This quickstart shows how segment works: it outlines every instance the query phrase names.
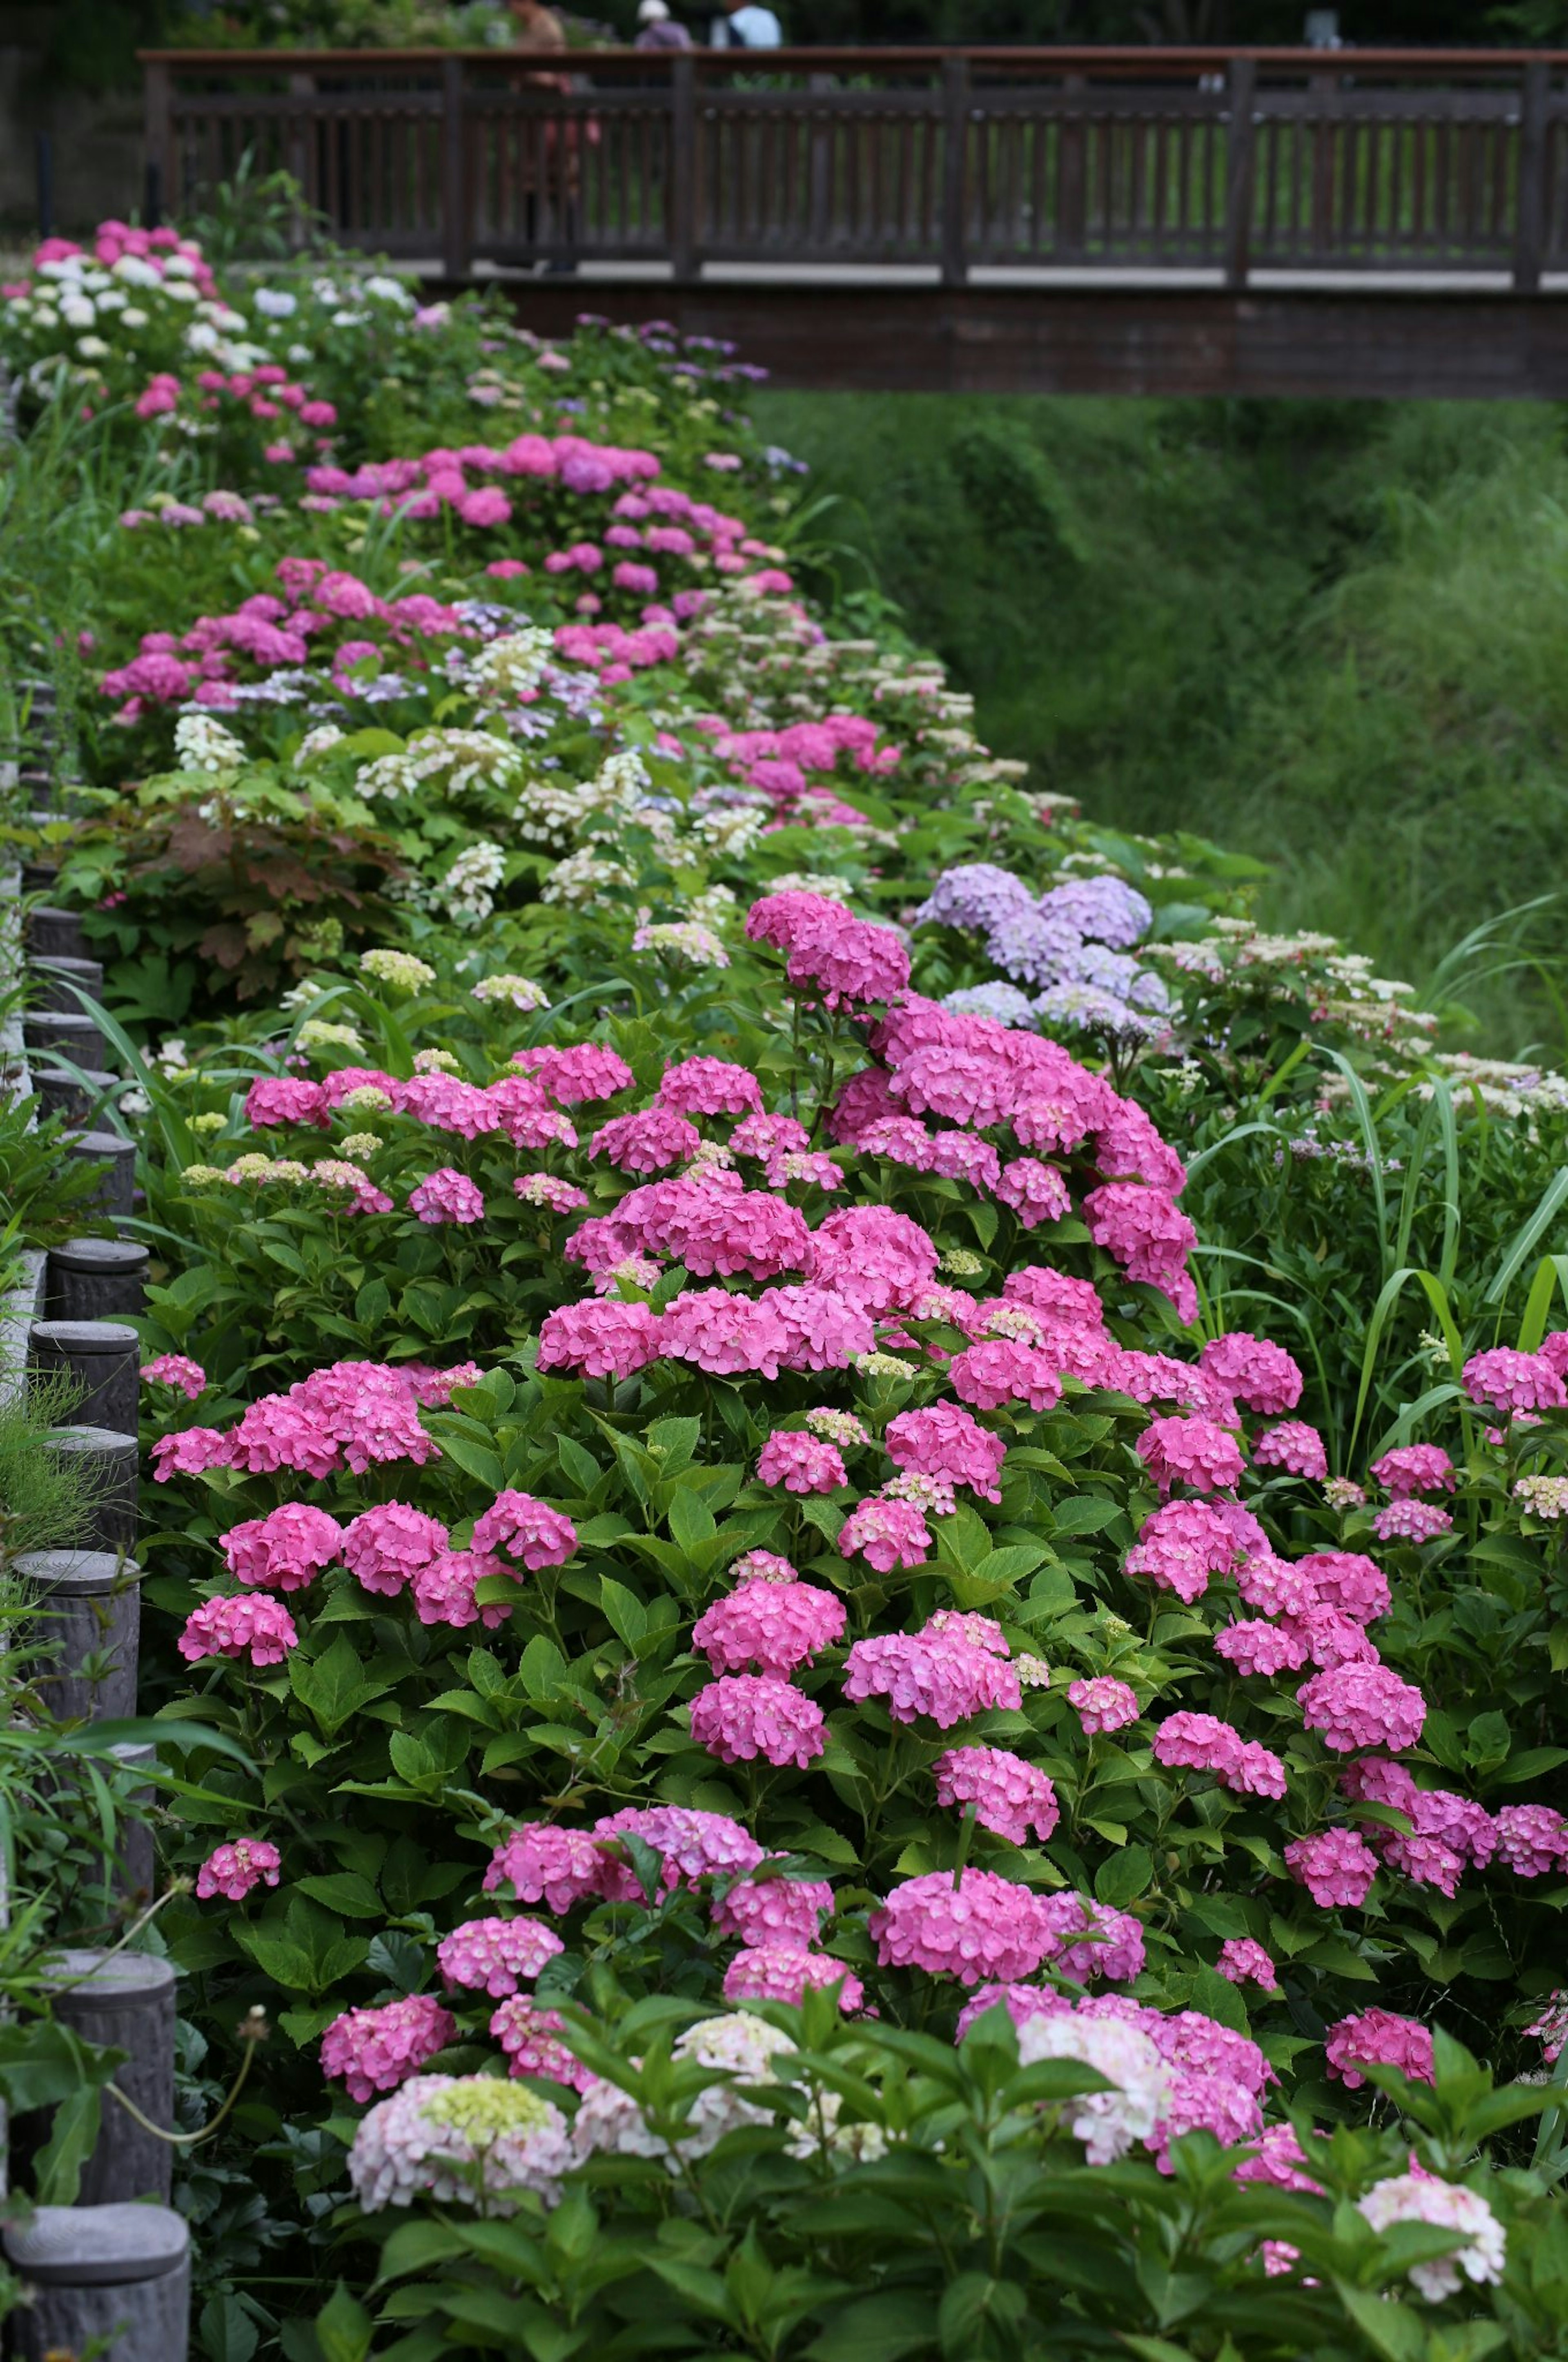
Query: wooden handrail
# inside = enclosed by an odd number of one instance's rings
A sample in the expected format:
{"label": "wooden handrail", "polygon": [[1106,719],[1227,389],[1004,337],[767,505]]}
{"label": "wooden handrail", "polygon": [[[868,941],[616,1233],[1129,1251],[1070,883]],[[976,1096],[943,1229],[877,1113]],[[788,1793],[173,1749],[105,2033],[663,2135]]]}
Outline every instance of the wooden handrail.
{"label": "wooden handrail", "polygon": [[938,72],[947,59],[961,56],[974,68],[1033,70],[1051,72],[1219,71],[1231,61],[1249,61],[1256,68],[1338,75],[1394,72],[1417,75],[1480,72],[1518,75],[1530,64],[1568,70],[1568,49],[1323,49],[1276,46],[953,46],[783,48],[768,51],[696,48],[686,52],[616,48],[574,50],[545,62],[537,53],[497,48],[321,49],[145,49],[137,50],[137,62],[179,70],[269,72],[318,68],[425,68],[453,59],[493,68],[609,70],[667,72],[681,55],[719,75],[740,72],[898,72],[918,67]]}
{"label": "wooden handrail", "polygon": [[630,259],[663,263],[684,282],[713,261],[812,266],[828,261],[921,263],[951,287],[985,264],[1203,270],[1240,290],[1257,269],[1506,271],[1526,294],[1568,265],[1568,50],[1322,50],[1288,47],[962,47],[541,52],[453,49],[143,50],[150,183],[180,212],[250,153],[286,165],[338,236],[370,249],[441,259],[449,280],[486,263]]}

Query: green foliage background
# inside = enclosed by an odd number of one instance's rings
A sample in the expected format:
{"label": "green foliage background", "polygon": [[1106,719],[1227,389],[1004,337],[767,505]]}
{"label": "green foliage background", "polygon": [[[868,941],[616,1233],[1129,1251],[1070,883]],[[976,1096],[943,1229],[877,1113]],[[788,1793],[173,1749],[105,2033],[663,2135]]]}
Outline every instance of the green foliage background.
{"label": "green foliage background", "polygon": [[[1568,436],[1555,405],[1233,403],[773,394],[758,405],[762,430],[812,463],[823,561],[847,583],[875,581],[976,695],[985,738],[1033,761],[1036,784],[1079,795],[1096,820],[1149,830],[1192,828],[1277,865],[1265,904],[1274,921],[1350,935],[1388,972],[1420,979],[1475,922],[1558,886],[1567,859]],[[1506,1051],[1562,1026],[1550,983],[1517,969],[1481,992],[1487,1045]]]}

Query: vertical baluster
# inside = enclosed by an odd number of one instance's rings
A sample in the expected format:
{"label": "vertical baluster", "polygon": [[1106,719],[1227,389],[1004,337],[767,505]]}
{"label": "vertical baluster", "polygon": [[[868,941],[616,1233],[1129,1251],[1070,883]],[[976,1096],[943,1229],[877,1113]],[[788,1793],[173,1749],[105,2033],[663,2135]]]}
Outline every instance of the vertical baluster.
{"label": "vertical baluster", "polygon": [[1227,153],[1224,270],[1227,287],[1245,288],[1249,270],[1252,208],[1255,159],[1254,112],[1255,66],[1250,59],[1234,59],[1227,76],[1230,117]]}
{"label": "vertical baluster", "polygon": [[695,60],[690,53],[677,53],[672,60],[664,127],[669,216],[667,231],[675,281],[682,283],[696,277],[696,149]]}
{"label": "vertical baluster", "polygon": [[970,70],[967,56],[949,52],[942,62],[943,116],[943,183],[941,275],[944,285],[962,284],[968,274],[966,207],[968,200],[968,144],[970,105]]}
{"label": "vertical baluster", "polygon": [[1550,66],[1536,60],[1525,68],[1521,95],[1519,142],[1517,222],[1513,253],[1513,284],[1518,292],[1534,292],[1539,289],[1545,247],[1545,211],[1547,116],[1550,95]]}
{"label": "vertical baluster", "polygon": [[459,281],[468,274],[469,243],[465,163],[464,69],[462,59],[451,56],[442,61],[442,130],[443,136],[442,199],[443,263],[447,279]]}

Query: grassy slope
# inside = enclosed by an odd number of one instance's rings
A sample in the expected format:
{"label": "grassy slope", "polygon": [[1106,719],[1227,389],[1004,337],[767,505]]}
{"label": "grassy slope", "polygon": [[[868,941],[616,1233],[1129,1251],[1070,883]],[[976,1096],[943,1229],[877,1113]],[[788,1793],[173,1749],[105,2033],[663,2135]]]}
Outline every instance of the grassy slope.
{"label": "grassy slope", "polygon": [[[1035,763],[1036,783],[1074,791],[1098,815],[1139,827],[1186,824],[1276,862],[1269,916],[1351,936],[1388,972],[1420,977],[1476,922],[1563,883],[1568,844],[1568,463],[1560,413],[1540,406],[1245,404],[768,395],[760,409],[766,432],[812,463],[817,491],[837,496],[814,526],[846,583],[874,574],[918,640],[935,646],[978,695],[985,735]],[[1471,993],[1493,1049],[1563,1034],[1551,989],[1519,973]],[[1561,917],[1549,913],[1536,939],[1564,939]]]}

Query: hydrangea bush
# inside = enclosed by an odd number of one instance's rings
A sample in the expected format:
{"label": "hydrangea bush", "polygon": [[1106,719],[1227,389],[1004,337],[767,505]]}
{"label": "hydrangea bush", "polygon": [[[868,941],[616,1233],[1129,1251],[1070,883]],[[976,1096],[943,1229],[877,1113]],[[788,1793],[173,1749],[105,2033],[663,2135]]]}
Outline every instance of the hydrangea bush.
{"label": "hydrangea bush", "polygon": [[[116,426],[251,472],[124,518],[106,578],[95,754],[105,799],[69,871],[148,1026],[146,1219],[160,1259],[147,1330],[148,1688],[201,1708],[242,1750],[199,1760],[161,1833],[180,1888],[158,1917],[203,2042],[257,2003],[280,2033],[236,2120],[273,2243],[342,2286],[314,2334],[328,2353],[648,2351],[802,2354],[1443,2355],[1558,2351],[1568,2303],[1549,2074],[1561,2057],[1568,1330],[1553,1325],[1553,1093],[1461,1110],[1423,1023],[1331,944],[1266,955],[1225,855],[1107,838],[986,750],[938,668],[833,627],[790,545],[789,466],[730,416],[732,359],[595,323],[557,350],[479,313],[424,316],[366,279],[339,302],[382,306],[395,350],[429,356],[429,415],[313,422],[334,347],[250,290],[253,337],[299,335],[297,407],[244,349],[134,346]],[[38,335],[38,292],[186,259],[206,304],[200,255],[105,229],[91,258],[45,251],[2,333]],[[219,440],[234,399],[276,447]],[[1462,1276],[1461,1219],[1498,1250]],[[1305,1138],[1362,1142],[1361,1157],[1287,1153]]]}

